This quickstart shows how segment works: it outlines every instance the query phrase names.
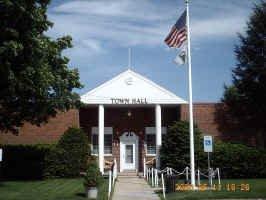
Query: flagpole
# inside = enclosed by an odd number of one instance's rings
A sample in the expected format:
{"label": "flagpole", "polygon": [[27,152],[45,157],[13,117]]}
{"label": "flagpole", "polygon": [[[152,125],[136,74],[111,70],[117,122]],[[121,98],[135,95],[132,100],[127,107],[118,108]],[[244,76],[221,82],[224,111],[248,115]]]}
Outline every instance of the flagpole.
{"label": "flagpole", "polygon": [[131,69],[131,49],[129,46],[128,51],[128,69]]}
{"label": "flagpole", "polygon": [[189,0],[186,0],[186,4],[187,30],[187,44],[188,64],[188,73],[189,91],[189,124],[190,142],[190,161],[191,179],[191,184],[194,190],[195,188],[195,170],[194,151],[194,132],[193,123],[194,125],[193,118],[193,113],[192,94],[192,77],[191,60],[191,56],[190,51],[191,53],[190,44],[190,30],[189,11]]}

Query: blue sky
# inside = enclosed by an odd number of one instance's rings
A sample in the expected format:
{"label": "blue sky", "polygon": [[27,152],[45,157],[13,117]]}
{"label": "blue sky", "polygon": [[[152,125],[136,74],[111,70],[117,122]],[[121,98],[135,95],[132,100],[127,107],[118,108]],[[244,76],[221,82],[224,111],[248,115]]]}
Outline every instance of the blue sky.
{"label": "blue sky", "polygon": [[[188,95],[187,78],[187,66],[177,66],[173,61],[177,51],[169,48],[163,42],[171,27],[185,8],[184,0],[77,0],[53,0],[48,10],[48,17],[54,24],[53,28],[49,30],[47,34],[54,38],[66,35],[72,35],[74,47],[64,52],[70,59],[70,66],[79,69],[81,81],[85,87],[77,92],[83,94],[128,68],[128,47],[132,48],[132,65],[131,69],[145,76],[186,100]],[[223,85],[231,83],[231,70],[235,67],[234,46],[238,42],[237,33],[244,33],[247,21],[252,11],[253,4],[259,1],[253,0],[190,0],[191,33],[193,94],[194,102],[218,102],[223,94]]]}

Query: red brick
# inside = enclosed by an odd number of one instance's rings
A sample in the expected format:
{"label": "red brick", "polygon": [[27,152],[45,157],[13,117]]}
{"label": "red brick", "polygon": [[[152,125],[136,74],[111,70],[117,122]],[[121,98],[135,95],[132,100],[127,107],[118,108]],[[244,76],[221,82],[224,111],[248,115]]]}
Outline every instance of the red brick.
{"label": "red brick", "polygon": [[55,118],[50,118],[48,122],[40,126],[40,127],[26,123],[19,129],[19,133],[16,135],[9,132],[7,133],[0,133],[0,142],[4,144],[26,144],[49,143],[53,143],[57,141],[66,130],[70,127],[79,127],[79,111],[75,109],[73,109],[66,112],[60,113],[58,113]]}

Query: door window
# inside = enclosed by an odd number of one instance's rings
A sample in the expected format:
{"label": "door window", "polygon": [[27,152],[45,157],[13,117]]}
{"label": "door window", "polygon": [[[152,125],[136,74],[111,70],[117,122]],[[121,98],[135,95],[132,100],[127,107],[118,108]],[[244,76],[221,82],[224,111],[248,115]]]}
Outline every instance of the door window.
{"label": "door window", "polygon": [[126,163],[133,163],[133,145],[126,145]]}

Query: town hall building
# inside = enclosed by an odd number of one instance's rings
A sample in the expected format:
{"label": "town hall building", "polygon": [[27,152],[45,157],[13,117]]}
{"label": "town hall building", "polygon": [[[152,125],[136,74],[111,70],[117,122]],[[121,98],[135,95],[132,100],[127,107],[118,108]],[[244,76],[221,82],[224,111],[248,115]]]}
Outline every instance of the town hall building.
{"label": "town hall building", "polygon": [[99,166],[102,173],[104,169],[104,160],[110,158],[116,158],[120,171],[129,170],[133,170],[140,171],[144,157],[155,157],[157,167],[159,167],[159,150],[162,143],[162,136],[167,133],[167,126],[171,125],[175,120],[180,120],[180,104],[186,104],[186,101],[151,81],[141,75],[129,70],[128,70],[96,88],[81,96],[81,100],[86,106],[80,110],[80,125],[90,134],[92,147],[92,153],[99,156]]}
{"label": "town hall building", "polygon": [[[100,171],[104,172],[105,165],[106,161],[112,161],[116,159],[118,166],[120,172],[131,170],[138,172],[143,170],[143,160],[154,160],[157,167],[160,167],[160,148],[162,144],[163,137],[167,134],[167,129],[175,121],[184,120],[188,120],[188,102],[175,94],[162,87],[145,77],[131,70],[126,70],[108,81],[81,96],[81,100],[84,105],[79,110],[73,109],[63,113],[59,113],[55,118],[51,118],[48,123],[38,127],[27,123],[19,129],[19,133],[15,135],[11,133],[6,133],[0,134],[0,143],[5,144],[25,144],[48,143],[56,142],[68,127],[80,127],[87,133],[90,143],[90,153],[98,157]],[[217,138],[228,139],[219,128],[216,118],[216,110],[219,103],[193,103],[195,123],[205,135],[211,135]]]}

